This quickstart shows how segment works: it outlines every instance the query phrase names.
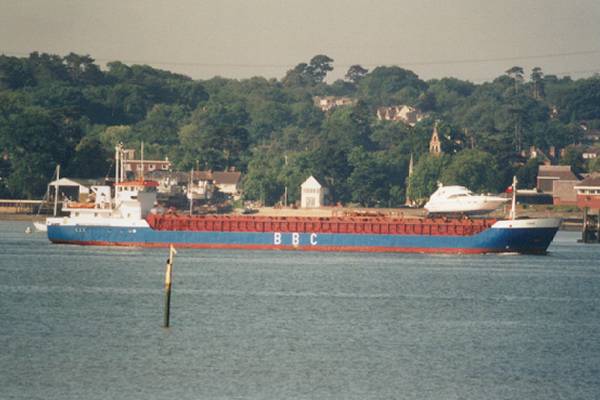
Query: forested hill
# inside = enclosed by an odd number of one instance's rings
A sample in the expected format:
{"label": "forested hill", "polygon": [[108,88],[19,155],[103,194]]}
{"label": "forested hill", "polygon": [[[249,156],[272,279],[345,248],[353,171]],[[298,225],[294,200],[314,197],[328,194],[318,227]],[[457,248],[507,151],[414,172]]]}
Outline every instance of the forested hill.
{"label": "forested hill", "polygon": [[[243,172],[245,197],[272,204],[280,199],[285,186],[290,187],[290,201],[297,199],[299,185],[311,173],[329,188],[335,201],[387,206],[403,204],[410,156],[415,157],[415,172],[411,181],[412,198],[426,197],[438,181],[465,184],[474,190],[498,191],[507,186],[516,172],[525,186],[532,185],[538,161],[520,157],[520,150],[532,147],[567,149],[561,160],[577,169],[600,169],[597,161],[584,166],[578,145],[585,141],[584,134],[600,127],[600,77],[576,80],[544,74],[539,67],[530,72],[514,66],[491,82],[477,84],[452,78],[424,81],[407,69],[380,66],[369,71],[357,65],[350,67],[345,79],[329,84],[324,81],[334,61],[321,54],[291,69],[282,80],[255,78],[240,80],[218,78],[200,81],[143,65],[126,65],[115,60],[103,71],[91,57],[74,54],[63,56],[33,53],[27,58],[0,56],[0,197],[41,197],[57,163],[67,176],[84,178],[108,176],[115,144],[120,142],[137,149],[143,139],[147,157],[163,159],[168,156],[178,170],[187,170],[196,165],[204,169],[220,170],[233,167]],[[403,123],[377,120],[377,109],[382,106],[411,105],[427,116],[412,127]],[[354,103],[324,112],[314,105],[314,96],[349,97]],[[428,144],[436,120],[444,154],[440,158],[429,155]]]}

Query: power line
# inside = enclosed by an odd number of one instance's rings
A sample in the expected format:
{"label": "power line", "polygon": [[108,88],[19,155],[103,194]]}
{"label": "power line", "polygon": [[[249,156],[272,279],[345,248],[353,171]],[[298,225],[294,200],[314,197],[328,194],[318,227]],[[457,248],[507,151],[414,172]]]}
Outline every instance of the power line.
{"label": "power line", "polygon": [[[367,64],[360,64],[367,67],[373,67],[385,65],[421,66],[434,65],[469,64],[508,61],[519,61],[523,60],[553,58],[583,55],[600,54],[600,50],[587,50],[580,51],[557,53],[538,54],[534,55],[487,58],[455,59],[448,59],[421,61],[403,61],[379,63]],[[120,61],[129,64],[145,64],[156,65],[179,66],[211,67],[218,68],[228,67],[233,68],[289,68],[294,66],[294,64],[227,63],[210,63],[187,61],[184,62],[176,61],[143,60],[125,59],[120,60],[104,58],[93,58],[97,61],[102,62]],[[7,51],[3,54],[18,56],[29,56],[29,53],[17,52],[9,52]],[[337,67],[349,67],[354,64],[333,64]]]}
{"label": "power line", "polygon": [[578,74],[598,73],[600,73],[600,69],[592,69],[588,70],[581,70],[565,71],[553,73],[556,75]]}
{"label": "power line", "polygon": [[591,50],[589,51],[584,51],[560,53],[554,53],[524,56],[515,56],[507,57],[489,58],[469,59],[447,60],[438,60],[418,62],[407,62],[397,63],[400,65],[433,65],[456,64],[480,63],[506,61],[515,61],[531,59],[535,59],[552,58],[570,56],[579,55],[600,54],[600,50]]}

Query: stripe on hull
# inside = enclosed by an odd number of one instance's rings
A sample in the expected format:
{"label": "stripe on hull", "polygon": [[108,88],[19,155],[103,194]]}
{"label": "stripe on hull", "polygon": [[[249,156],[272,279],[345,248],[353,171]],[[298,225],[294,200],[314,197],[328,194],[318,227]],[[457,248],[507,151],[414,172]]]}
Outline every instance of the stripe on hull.
{"label": "stripe on hull", "polygon": [[[295,251],[353,252],[396,253],[433,253],[456,254],[480,254],[497,252],[500,250],[494,249],[480,248],[476,249],[448,248],[405,248],[362,246],[303,246],[247,245],[213,244],[191,243],[178,243],[173,245],[178,248],[211,249],[230,249],[253,250],[272,250]],[[87,241],[63,241],[57,240],[52,243],[61,244],[67,244],[97,246],[135,247],[154,248],[164,248],[168,247],[173,243],[154,243],[132,242],[109,242]]]}

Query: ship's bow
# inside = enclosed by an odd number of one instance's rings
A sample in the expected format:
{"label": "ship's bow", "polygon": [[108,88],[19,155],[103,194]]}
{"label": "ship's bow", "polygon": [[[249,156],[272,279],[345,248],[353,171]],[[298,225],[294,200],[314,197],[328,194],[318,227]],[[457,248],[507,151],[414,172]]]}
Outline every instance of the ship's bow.
{"label": "ship's bow", "polygon": [[555,236],[560,226],[561,222],[561,218],[544,218],[540,219],[527,219],[505,220],[497,222],[490,228],[497,240],[497,247],[499,251],[508,252],[514,252],[526,254],[545,254],[548,248]]}

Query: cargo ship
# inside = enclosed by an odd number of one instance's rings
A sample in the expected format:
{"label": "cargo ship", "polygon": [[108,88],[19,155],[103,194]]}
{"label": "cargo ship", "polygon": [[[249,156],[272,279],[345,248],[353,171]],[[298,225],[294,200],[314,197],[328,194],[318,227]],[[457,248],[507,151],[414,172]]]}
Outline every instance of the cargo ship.
{"label": "cargo ship", "polygon": [[523,219],[512,218],[504,220],[489,218],[471,218],[463,216],[410,217],[392,216],[290,217],[269,217],[257,215],[207,215],[201,216],[181,215],[156,208],[156,182],[141,179],[132,181],[116,180],[113,194],[110,186],[92,186],[94,200],[90,203],[68,203],[62,208],[70,216],[47,218],[47,234],[50,241],[56,243],[86,245],[150,247],[166,247],[173,245],[179,248],[289,250],[419,253],[455,253],[459,254],[502,253],[545,254],[560,225],[559,218]]}

